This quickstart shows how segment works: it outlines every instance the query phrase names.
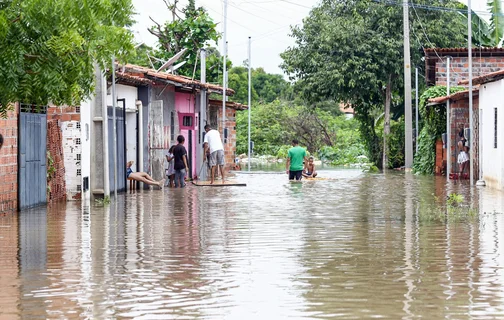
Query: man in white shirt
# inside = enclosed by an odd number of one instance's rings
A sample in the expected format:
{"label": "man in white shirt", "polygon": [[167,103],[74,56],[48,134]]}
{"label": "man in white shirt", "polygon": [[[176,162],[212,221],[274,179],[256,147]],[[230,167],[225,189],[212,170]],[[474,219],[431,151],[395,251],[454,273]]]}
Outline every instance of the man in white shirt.
{"label": "man in white shirt", "polygon": [[215,183],[214,182],[215,172],[215,167],[219,166],[220,171],[222,178],[222,183],[224,183],[225,176],[224,169],[225,162],[224,155],[224,147],[221,139],[220,134],[217,130],[212,129],[210,125],[207,124],[204,128],[206,133],[204,140],[204,154],[203,158],[206,159],[207,150],[211,151],[210,152],[210,156],[211,178],[211,184]]}

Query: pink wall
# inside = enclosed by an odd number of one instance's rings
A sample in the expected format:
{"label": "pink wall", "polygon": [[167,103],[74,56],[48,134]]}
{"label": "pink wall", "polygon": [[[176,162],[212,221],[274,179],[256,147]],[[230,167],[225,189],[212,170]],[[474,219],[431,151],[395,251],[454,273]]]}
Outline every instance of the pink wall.
{"label": "pink wall", "polygon": [[195,95],[191,94],[176,92],[175,95],[175,109],[177,113],[190,113],[194,114],[195,128],[192,132],[192,146],[189,146],[189,130],[180,130],[180,134],[185,137],[185,146],[187,150],[191,155],[192,167],[189,169],[193,172],[193,177],[198,174],[199,168],[196,168],[196,152],[200,151],[196,149],[197,141],[197,137],[198,126],[197,128],[198,120],[197,116],[195,113]]}

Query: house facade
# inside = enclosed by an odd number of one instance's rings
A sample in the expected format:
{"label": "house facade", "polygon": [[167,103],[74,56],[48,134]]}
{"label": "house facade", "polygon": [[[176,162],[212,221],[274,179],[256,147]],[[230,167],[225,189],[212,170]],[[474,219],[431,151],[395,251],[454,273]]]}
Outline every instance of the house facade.
{"label": "house facade", "polygon": [[480,99],[479,108],[479,112],[481,120],[481,138],[479,141],[481,145],[481,177],[487,186],[504,191],[504,67],[503,70],[475,78],[473,81],[475,85],[479,85],[479,93]]}
{"label": "house facade", "polygon": [[[114,127],[111,82],[98,67],[95,73],[95,92],[91,99],[82,102],[80,106],[55,106],[43,107],[15,104],[5,118],[0,119],[0,130],[5,140],[0,156],[0,213],[14,211],[61,200],[78,200],[109,195],[115,190],[126,191],[125,163],[134,160],[133,170],[147,172],[157,180],[165,178],[166,155],[179,134],[184,135],[190,168],[189,176],[194,179],[203,163],[203,152],[204,126],[213,107],[206,94],[222,94],[223,88],[217,85],[203,83],[184,77],[132,65],[118,66],[116,74],[116,122]],[[216,128],[225,132],[226,158],[229,164],[234,164],[236,145],[235,112],[247,108],[240,104],[226,102],[226,126]],[[114,142],[117,148],[117,159],[114,160]],[[233,90],[227,89],[226,96],[234,94]],[[117,171],[117,187],[113,176]],[[222,111],[217,111],[218,117],[222,118]],[[117,133],[114,141],[113,128]]]}

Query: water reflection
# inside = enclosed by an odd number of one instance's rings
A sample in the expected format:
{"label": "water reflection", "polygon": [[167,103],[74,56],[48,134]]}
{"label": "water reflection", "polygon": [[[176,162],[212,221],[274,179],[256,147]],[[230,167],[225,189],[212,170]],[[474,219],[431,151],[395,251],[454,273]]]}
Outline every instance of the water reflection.
{"label": "water reflection", "polygon": [[[203,188],[189,187],[185,190],[145,191],[120,196],[116,205],[101,207],[91,203],[71,203],[24,212],[18,216],[0,215],[0,319],[111,318],[213,319],[356,318],[469,318],[480,319],[504,317],[504,262],[502,245],[504,241],[503,194],[486,189],[469,190],[465,183],[447,184],[445,179],[418,177],[407,174],[366,175],[354,170],[321,172],[334,180],[298,183],[288,183],[285,175],[238,175],[237,179],[248,183],[247,188]],[[423,223],[417,217],[423,203],[440,202],[453,192],[472,197],[481,217],[473,223]]]}

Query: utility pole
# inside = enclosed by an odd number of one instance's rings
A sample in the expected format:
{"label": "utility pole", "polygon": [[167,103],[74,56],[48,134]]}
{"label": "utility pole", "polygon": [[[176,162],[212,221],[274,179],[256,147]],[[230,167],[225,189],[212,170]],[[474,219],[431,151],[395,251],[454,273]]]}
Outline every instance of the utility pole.
{"label": "utility pole", "polygon": [[413,162],[412,129],[412,121],[411,88],[410,43],[409,16],[409,11],[408,0],[403,0],[403,23],[404,45],[404,91],[405,113],[405,165],[406,169],[411,169]]}
{"label": "utility pole", "polygon": [[113,115],[113,156],[114,166],[113,164],[114,170],[114,197],[117,201],[117,140],[116,117],[117,98],[116,94],[115,73],[115,56],[112,59],[112,93]]}
{"label": "utility pole", "polygon": [[415,142],[416,152],[418,152],[418,145],[419,127],[419,112],[418,108],[419,104],[418,105],[419,99],[418,101],[419,97],[418,76],[418,67],[416,67],[415,70],[415,108],[416,118],[415,123],[416,127],[415,134]]}
{"label": "utility pole", "polygon": [[[201,125],[203,129],[207,123],[207,106],[206,89],[202,86],[200,93],[200,109]],[[201,84],[206,84],[206,51],[204,48],[200,50],[201,70]],[[198,179],[203,181],[207,179],[207,170],[200,170]],[[198,164],[198,169],[201,164],[202,168],[205,164],[206,154],[202,155],[201,163]],[[203,137],[200,137],[201,141],[203,141]],[[200,135],[202,131],[200,128]]]}
{"label": "utility pole", "polygon": [[472,15],[471,0],[468,0],[468,57],[469,79],[469,124],[470,130],[468,139],[470,158],[469,156],[470,164],[470,185],[473,186],[474,184],[474,159],[473,154],[474,156],[473,148],[474,146],[472,142],[473,140],[473,84],[472,61]]}
{"label": "utility pole", "polygon": [[[447,181],[451,180],[450,179],[451,167],[452,164],[451,161],[451,136],[450,115],[451,111],[450,106],[450,99],[447,100],[446,115],[446,132],[447,136],[446,140],[447,160],[447,173],[446,171]],[[447,59],[447,96],[450,96],[450,76],[451,60],[449,56]]]}
{"label": "utility pole", "polygon": [[227,80],[227,64],[226,66],[227,58],[227,14],[228,0],[224,0],[223,29],[223,83],[222,114],[222,141],[225,142],[225,128],[226,122],[225,124],[226,114],[226,102]]}
{"label": "utility pole", "polygon": [[251,59],[251,38],[249,35],[248,50],[248,170],[250,173],[251,167],[251,92]]}

